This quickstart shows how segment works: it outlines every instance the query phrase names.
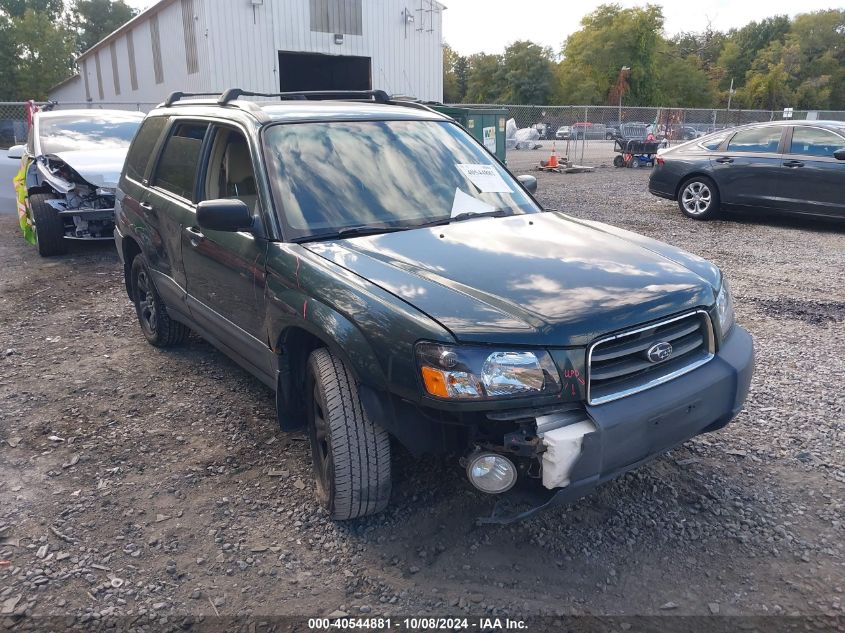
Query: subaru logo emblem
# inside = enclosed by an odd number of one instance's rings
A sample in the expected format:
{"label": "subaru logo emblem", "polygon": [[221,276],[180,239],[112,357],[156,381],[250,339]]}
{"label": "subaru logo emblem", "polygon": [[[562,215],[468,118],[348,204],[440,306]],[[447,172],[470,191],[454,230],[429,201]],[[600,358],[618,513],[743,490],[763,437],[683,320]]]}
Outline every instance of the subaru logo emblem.
{"label": "subaru logo emblem", "polygon": [[670,358],[673,352],[673,346],[668,342],[661,342],[652,346],[647,353],[648,360],[653,363],[657,363],[665,361]]}

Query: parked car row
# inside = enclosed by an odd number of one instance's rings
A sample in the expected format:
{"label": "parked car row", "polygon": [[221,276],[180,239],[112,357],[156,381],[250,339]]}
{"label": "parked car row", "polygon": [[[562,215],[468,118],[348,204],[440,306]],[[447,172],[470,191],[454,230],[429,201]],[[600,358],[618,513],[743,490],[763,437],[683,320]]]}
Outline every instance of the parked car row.
{"label": "parked car row", "polygon": [[[276,413],[282,430],[308,430],[318,498],[334,519],[350,519],[381,511],[391,499],[391,437],[413,454],[456,454],[471,484],[484,493],[502,494],[517,486],[545,494],[529,511],[487,519],[505,523],[579,496],[696,435],[724,428],[743,407],[754,368],[751,337],[735,322],[730,287],[717,266],[666,244],[610,226],[543,210],[532,195],[538,184],[532,176],[515,177],[455,121],[421,104],[392,100],[383,92],[277,95],[281,101],[249,101],[250,93],[234,90],[211,100],[176,94],[146,116],[132,140],[116,190],[103,186],[62,151],[44,153],[45,142],[33,140],[48,127],[61,130],[68,123],[42,114],[21,167],[26,176],[18,187],[40,245],[44,235],[42,206],[58,211],[67,238],[85,205],[69,206],[77,191],[114,216],[114,239],[123,267],[127,296],[134,305],[142,335],[155,347],[181,344],[194,330],[276,391]],[[101,114],[91,115],[91,127],[109,128],[117,123]],[[76,119],[75,126],[98,138],[124,135],[97,133]]]}

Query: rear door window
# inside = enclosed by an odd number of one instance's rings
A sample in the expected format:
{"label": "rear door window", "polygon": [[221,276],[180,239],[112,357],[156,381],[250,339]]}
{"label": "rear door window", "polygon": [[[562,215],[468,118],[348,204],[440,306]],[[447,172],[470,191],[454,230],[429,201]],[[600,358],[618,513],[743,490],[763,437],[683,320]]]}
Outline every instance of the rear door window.
{"label": "rear door window", "polygon": [[766,126],[742,130],[736,133],[730,141],[728,145],[728,152],[755,153],[777,153],[779,145],[784,128],[780,126]]}
{"label": "rear door window", "polygon": [[153,185],[195,203],[196,179],[203,143],[208,127],[208,123],[190,122],[176,122],[174,126],[159,160]]}
{"label": "rear door window", "polygon": [[817,128],[805,127],[795,127],[793,133],[791,148],[789,153],[808,156],[817,156],[833,158],[833,155],[837,150],[845,148],[845,139],[842,137],[830,131]]}
{"label": "rear door window", "polygon": [[128,177],[140,182],[145,176],[149,161],[167,122],[167,117],[152,117],[145,120],[142,124],[131,146],[126,160],[125,171]]}

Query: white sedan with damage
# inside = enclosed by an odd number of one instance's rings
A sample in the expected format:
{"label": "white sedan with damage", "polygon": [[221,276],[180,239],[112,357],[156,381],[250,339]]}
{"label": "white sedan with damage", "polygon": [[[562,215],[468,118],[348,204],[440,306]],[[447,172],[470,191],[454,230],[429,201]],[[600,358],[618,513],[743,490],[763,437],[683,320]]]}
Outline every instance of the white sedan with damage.
{"label": "white sedan with damage", "polygon": [[9,158],[21,160],[21,168],[14,181],[20,224],[26,240],[36,245],[41,256],[62,255],[67,249],[67,240],[113,240],[115,192],[129,145],[144,117],[144,113],[116,110],[92,110],[43,111],[35,113],[26,144],[11,148],[8,153]]}

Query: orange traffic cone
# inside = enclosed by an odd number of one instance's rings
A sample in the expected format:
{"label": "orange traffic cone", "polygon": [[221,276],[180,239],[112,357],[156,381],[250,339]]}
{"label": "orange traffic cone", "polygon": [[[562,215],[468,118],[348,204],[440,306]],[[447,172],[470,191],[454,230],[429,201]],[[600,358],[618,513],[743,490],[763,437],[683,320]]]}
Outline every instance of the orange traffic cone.
{"label": "orange traffic cone", "polygon": [[550,158],[546,166],[548,168],[558,168],[559,166],[558,158],[556,152],[556,146],[553,142],[553,146]]}

